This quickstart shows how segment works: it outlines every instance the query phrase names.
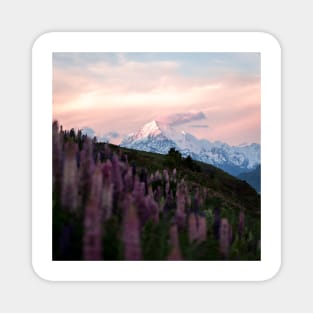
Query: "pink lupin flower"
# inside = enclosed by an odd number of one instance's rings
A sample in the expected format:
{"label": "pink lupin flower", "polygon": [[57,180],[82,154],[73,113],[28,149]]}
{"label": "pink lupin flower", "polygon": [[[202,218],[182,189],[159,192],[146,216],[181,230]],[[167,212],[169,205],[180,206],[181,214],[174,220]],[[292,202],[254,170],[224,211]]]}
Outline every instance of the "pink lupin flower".
{"label": "pink lupin flower", "polygon": [[228,221],[226,218],[221,219],[221,220],[219,232],[219,249],[222,256],[226,259],[228,258],[229,252],[229,235],[230,229]]}
{"label": "pink lupin flower", "polygon": [[168,260],[182,260],[178,237],[178,231],[177,226],[176,224],[172,224],[170,228],[169,234],[170,236],[170,245],[171,247],[170,252],[168,256]]}
{"label": "pink lupin flower", "polygon": [[78,197],[77,174],[77,167],[76,158],[77,146],[74,142],[70,142],[65,145],[65,154],[63,174],[62,185],[61,204],[64,209],[71,211],[75,211],[78,205]]}
{"label": "pink lupin flower", "polygon": [[91,190],[90,194],[85,210],[84,223],[83,254],[85,260],[101,260],[102,256],[102,244],[101,240],[102,236],[101,225],[101,211],[100,209],[102,193],[102,172],[100,167],[97,167],[95,172],[92,178]]}
{"label": "pink lupin flower", "polygon": [[189,243],[191,243],[197,240],[198,236],[198,232],[197,221],[195,213],[191,213],[189,216],[188,221],[188,233]]}
{"label": "pink lupin flower", "polygon": [[207,229],[206,218],[203,216],[199,216],[199,220],[198,237],[198,241],[201,242],[206,241],[207,239]]}
{"label": "pink lupin flower", "polygon": [[196,213],[192,213],[189,215],[188,224],[188,228],[189,242],[191,243],[195,241],[198,243],[205,241],[207,238],[207,230],[206,221],[205,217],[194,214]]}
{"label": "pink lupin flower", "polygon": [[140,225],[138,216],[137,209],[133,202],[132,196],[128,193],[124,202],[123,219],[123,226],[122,239],[124,246],[124,256],[126,260],[141,260],[141,253],[140,230]]}

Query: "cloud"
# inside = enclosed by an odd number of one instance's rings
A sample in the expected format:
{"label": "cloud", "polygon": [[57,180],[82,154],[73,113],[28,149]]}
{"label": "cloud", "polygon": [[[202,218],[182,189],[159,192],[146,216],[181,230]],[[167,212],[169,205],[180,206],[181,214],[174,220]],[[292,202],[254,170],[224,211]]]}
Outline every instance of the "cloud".
{"label": "cloud", "polygon": [[195,128],[208,128],[208,125],[190,125],[190,127]]}
{"label": "cloud", "polygon": [[110,131],[112,132],[109,132],[105,134],[104,135],[104,136],[112,138],[118,138],[120,136],[118,132],[114,131]]}
{"label": "cloud", "polygon": [[109,131],[111,132],[108,132],[101,136],[99,136],[98,141],[103,142],[111,142],[120,137],[120,134],[118,132],[114,131]]}
{"label": "cloud", "polygon": [[[244,141],[259,142],[261,84],[260,75],[260,62],[258,56],[247,54],[233,55],[232,53],[225,55],[197,54],[175,55],[147,54],[133,56],[129,54],[71,54],[60,54],[56,53],[53,57],[53,118],[59,120],[65,129],[76,128],[88,125],[94,129],[97,135],[108,137],[116,141],[119,137],[111,133],[114,129],[120,134],[125,134],[138,130],[148,121],[155,119],[173,126],[181,125],[200,138],[206,138],[210,140],[222,139],[227,142],[233,144]],[[208,57],[213,60],[210,64],[200,61]]]}
{"label": "cloud", "polygon": [[179,113],[171,114],[166,116],[162,116],[156,119],[160,122],[161,122],[174,126],[188,123],[188,122],[201,120],[206,118],[203,112],[189,112],[185,113]]}
{"label": "cloud", "polygon": [[94,130],[95,129],[93,129],[89,127],[83,127],[81,130],[81,131],[83,135],[87,135],[88,137],[92,138],[96,136],[96,134]]}

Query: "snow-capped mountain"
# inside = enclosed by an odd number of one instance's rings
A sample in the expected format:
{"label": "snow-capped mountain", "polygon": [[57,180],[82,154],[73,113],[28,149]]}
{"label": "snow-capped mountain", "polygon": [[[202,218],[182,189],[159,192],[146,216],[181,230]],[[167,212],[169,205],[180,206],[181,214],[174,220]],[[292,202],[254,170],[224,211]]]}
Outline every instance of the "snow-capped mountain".
{"label": "snow-capped mountain", "polygon": [[185,157],[190,155],[192,159],[208,163],[220,168],[233,175],[237,175],[241,173],[250,171],[260,164],[260,145],[255,143],[248,145],[231,146],[225,143],[219,141],[211,142],[205,139],[198,139],[192,135],[183,131],[179,131],[167,124],[157,121],[153,121],[144,125],[140,130],[125,137],[119,146],[133,149],[164,154],[168,153],[169,149],[173,147],[181,153]]}

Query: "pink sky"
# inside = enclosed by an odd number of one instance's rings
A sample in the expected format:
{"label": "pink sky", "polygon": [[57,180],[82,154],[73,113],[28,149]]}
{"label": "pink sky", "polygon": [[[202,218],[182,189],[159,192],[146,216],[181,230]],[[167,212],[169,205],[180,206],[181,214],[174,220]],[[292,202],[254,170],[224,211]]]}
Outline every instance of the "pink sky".
{"label": "pink sky", "polygon": [[138,130],[146,123],[154,119],[163,119],[167,116],[182,113],[203,113],[203,118],[195,120],[191,119],[174,126],[199,138],[204,138],[211,141],[220,140],[232,145],[255,142],[260,144],[260,55],[251,53],[231,54],[175,54],[105,54],[86,54],[69,53],[65,54],[54,54],[53,63],[53,119],[57,119],[65,129],[89,127],[93,128],[99,137],[113,130],[121,135],[113,141],[117,143],[127,134]]}

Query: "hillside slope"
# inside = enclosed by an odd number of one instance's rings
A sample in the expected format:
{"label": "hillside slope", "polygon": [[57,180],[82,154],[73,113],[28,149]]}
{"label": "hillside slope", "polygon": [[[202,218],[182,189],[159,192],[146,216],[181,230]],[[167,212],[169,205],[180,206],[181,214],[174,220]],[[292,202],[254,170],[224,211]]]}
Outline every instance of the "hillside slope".
{"label": "hillside slope", "polygon": [[[134,162],[138,167],[147,169],[151,173],[169,165],[172,169],[176,168],[179,177],[208,188],[214,195],[217,200],[218,197],[221,201],[225,201],[233,207],[244,208],[256,212],[260,212],[260,195],[246,182],[233,176],[214,166],[209,164],[193,160],[192,161],[196,168],[192,169],[182,160],[187,160],[183,157],[181,162],[174,162],[174,164],[169,164],[171,160],[167,155],[156,153],[142,151],[120,147],[115,145],[109,144],[110,149],[116,152],[120,151],[124,153],[128,156],[128,162],[130,163]],[[106,143],[97,143],[96,148],[97,152],[103,151]]]}
{"label": "hillside slope", "polygon": [[260,248],[260,195],[246,183],[210,165],[194,161],[189,157],[183,158],[177,150],[171,148],[167,155],[138,151],[96,142],[79,132],[60,130],[56,121],[53,125],[53,201],[52,205],[53,221],[53,260],[243,260],[260,260],[261,253]]}

